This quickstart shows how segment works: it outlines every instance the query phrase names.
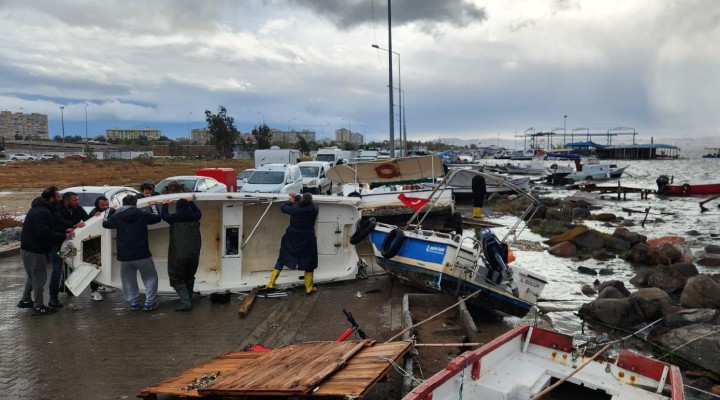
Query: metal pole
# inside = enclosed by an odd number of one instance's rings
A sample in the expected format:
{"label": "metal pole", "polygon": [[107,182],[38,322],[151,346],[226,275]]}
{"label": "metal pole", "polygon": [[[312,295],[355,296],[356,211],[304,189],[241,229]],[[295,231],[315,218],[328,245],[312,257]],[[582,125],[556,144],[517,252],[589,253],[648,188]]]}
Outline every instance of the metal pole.
{"label": "metal pole", "polygon": [[86,144],[88,141],[88,123],[87,110],[88,104],[86,104],[85,107],[85,122],[86,140]]}
{"label": "metal pole", "polygon": [[61,117],[62,135],[62,143],[64,146],[65,142],[65,138],[64,121],[64,106],[60,106],[61,112]]}
{"label": "metal pole", "polygon": [[403,139],[404,149],[403,147],[404,156],[407,155],[407,146],[406,125],[406,119],[405,106],[405,102],[404,95],[405,97],[405,93],[403,90],[402,94],[403,114],[402,128],[403,130]]}
{"label": "metal pole", "polygon": [[192,157],[192,147],[191,149],[192,143],[192,139],[190,129],[190,117],[192,114],[192,112],[189,112],[187,116],[187,129],[189,141],[188,144],[189,156]]}
{"label": "metal pole", "polygon": [[563,148],[566,142],[566,127],[567,115],[564,115],[564,120],[563,137]]}
{"label": "metal pole", "polygon": [[394,112],[393,89],[393,79],[392,56],[392,39],[391,16],[391,0],[388,0],[388,36],[389,50],[388,54],[389,70],[389,84],[388,86],[389,94],[389,149],[391,158],[395,158],[394,149]]}

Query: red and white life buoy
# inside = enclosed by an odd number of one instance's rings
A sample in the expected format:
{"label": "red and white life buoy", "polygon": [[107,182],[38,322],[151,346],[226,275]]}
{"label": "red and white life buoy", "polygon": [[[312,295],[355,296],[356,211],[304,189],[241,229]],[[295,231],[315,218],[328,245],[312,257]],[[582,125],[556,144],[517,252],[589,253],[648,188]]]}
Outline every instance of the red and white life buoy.
{"label": "red and white life buoy", "polygon": [[379,166],[375,168],[376,174],[380,177],[384,179],[388,179],[393,178],[399,175],[399,171],[396,165],[392,163],[384,163],[379,165]]}

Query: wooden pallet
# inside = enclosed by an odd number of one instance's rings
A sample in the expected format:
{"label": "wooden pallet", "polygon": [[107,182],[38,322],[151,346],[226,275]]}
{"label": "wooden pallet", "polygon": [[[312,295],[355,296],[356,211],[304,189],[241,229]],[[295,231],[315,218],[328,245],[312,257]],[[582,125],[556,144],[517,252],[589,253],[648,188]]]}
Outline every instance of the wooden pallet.
{"label": "wooden pallet", "polygon": [[[411,346],[411,342],[396,342],[384,344],[374,344],[370,341],[324,342],[290,345],[266,353],[252,352],[235,352],[227,353],[186,371],[180,375],[163,381],[157,385],[145,389],[138,394],[139,398],[157,399],[157,395],[173,395],[182,398],[201,398],[205,396],[220,396],[224,398],[274,396],[344,397],[365,395],[390,369],[391,365],[388,359],[398,362]],[[183,389],[195,380],[219,371],[220,375],[216,380],[198,389]]]}

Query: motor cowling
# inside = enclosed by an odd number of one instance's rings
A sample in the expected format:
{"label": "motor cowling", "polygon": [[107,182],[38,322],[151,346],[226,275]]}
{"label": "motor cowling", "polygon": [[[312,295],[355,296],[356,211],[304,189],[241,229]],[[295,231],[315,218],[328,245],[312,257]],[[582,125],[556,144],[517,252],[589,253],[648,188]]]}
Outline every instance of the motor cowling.
{"label": "motor cowling", "polygon": [[665,175],[661,175],[656,179],[656,183],[658,187],[658,193],[661,194],[667,193],[668,189],[668,186],[670,182],[670,178],[669,177]]}

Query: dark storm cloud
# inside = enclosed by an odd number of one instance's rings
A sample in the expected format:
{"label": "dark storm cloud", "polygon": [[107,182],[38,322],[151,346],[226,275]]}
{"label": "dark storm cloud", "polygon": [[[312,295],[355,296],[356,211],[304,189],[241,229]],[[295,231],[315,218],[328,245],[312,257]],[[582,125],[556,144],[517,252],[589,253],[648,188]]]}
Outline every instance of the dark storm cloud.
{"label": "dark storm cloud", "polygon": [[[473,23],[481,22],[487,19],[485,9],[465,0],[396,0],[391,2],[393,24],[402,25],[413,23],[417,23],[423,26],[442,24],[446,24],[458,27],[465,27]],[[282,3],[307,9],[329,20],[339,29],[344,30],[368,23],[385,24],[387,17],[387,0],[327,0],[323,1],[311,0],[278,0],[277,3]]]}

